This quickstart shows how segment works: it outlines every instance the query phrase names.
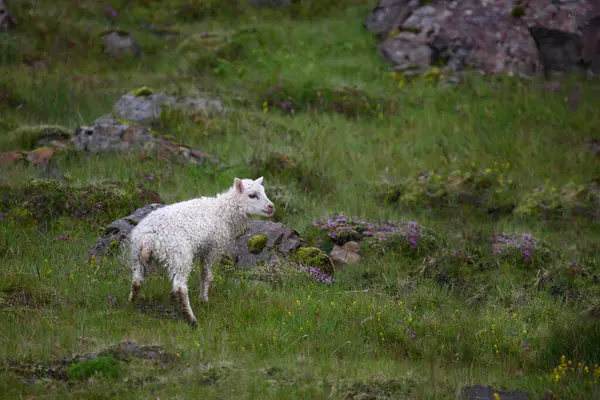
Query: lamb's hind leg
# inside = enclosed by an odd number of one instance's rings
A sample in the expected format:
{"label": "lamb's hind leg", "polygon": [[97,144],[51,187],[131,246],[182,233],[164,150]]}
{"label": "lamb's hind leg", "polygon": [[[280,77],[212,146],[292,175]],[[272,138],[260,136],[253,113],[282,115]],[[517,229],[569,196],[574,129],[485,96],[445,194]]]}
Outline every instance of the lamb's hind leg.
{"label": "lamb's hind leg", "polygon": [[133,252],[131,261],[132,273],[132,278],[131,291],[129,297],[129,302],[134,303],[139,295],[139,292],[142,284],[145,279],[145,275],[147,267],[151,254],[149,250],[141,248]]}

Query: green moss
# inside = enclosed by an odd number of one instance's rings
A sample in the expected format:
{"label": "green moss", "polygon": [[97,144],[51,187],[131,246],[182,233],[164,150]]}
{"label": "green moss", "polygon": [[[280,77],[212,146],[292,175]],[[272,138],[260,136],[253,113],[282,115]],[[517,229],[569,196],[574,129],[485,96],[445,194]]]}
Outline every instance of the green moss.
{"label": "green moss", "polygon": [[132,95],[134,95],[134,97],[146,97],[151,95],[155,92],[153,90],[145,86],[141,87],[132,91],[131,92]]}
{"label": "green moss", "polygon": [[517,6],[512,10],[511,15],[512,17],[519,18],[525,15],[525,9],[522,7]]}
{"label": "green moss", "polygon": [[332,276],[335,272],[334,264],[330,257],[321,250],[317,248],[313,247],[301,247],[294,253],[288,257],[288,261],[300,263],[307,266],[310,266],[321,269],[324,272]]}
{"label": "green moss", "polygon": [[251,253],[256,254],[260,253],[265,247],[269,238],[266,235],[262,234],[258,234],[250,237],[247,242],[248,249]]}
{"label": "green moss", "polygon": [[71,379],[82,380],[94,376],[100,376],[110,378],[118,378],[121,372],[120,363],[112,356],[100,356],[91,359],[75,363],[67,368],[67,374]]}

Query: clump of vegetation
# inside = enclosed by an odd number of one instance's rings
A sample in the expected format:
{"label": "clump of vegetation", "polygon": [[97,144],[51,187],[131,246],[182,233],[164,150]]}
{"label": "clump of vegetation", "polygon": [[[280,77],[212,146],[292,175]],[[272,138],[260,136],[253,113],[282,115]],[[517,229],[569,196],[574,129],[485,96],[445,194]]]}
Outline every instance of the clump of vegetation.
{"label": "clump of vegetation", "polygon": [[584,304],[592,302],[600,296],[600,291],[595,283],[600,278],[595,271],[595,265],[584,261],[556,261],[553,265],[545,267],[537,274],[531,286],[539,290],[543,290],[553,296],[566,300],[582,300]]}
{"label": "clump of vegetation", "polygon": [[417,270],[418,275],[434,280],[438,284],[442,286],[447,286],[455,289],[462,290],[470,286],[477,281],[478,275],[485,271],[496,267],[481,252],[471,248],[454,248],[443,247],[425,257],[421,268]]}
{"label": "clump of vegetation", "polygon": [[[347,217],[341,213],[336,216],[322,217],[313,221],[313,226],[319,230],[326,232],[329,241],[341,244],[351,240],[363,240],[365,248],[373,250],[378,253],[397,252],[410,256],[424,255],[438,248],[443,243],[443,239],[433,230],[422,226],[414,221],[405,222],[393,221],[369,221],[355,217]],[[325,247],[330,247],[332,243],[328,243]]]}
{"label": "clump of vegetation", "polygon": [[73,131],[58,125],[45,125],[23,126],[7,134],[5,139],[1,143],[0,148],[8,151],[31,150],[40,144],[41,141],[48,143],[54,140],[61,141],[68,141],[73,134]]}
{"label": "clump of vegetation", "polygon": [[446,172],[440,171],[429,171],[416,176],[409,177],[397,184],[383,184],[376,193],[376,199],[386,205],[397,204],[403,206],[436,208],[457,205],[466,205],[476,209],[488,210],[491,206],[512,210],[512,198],[509,194],[514,185],[512,180],[507,176],[510,166],[508,162],[500,164],[496,162],[493,168],[478,169],[474,165],[462,170],[458,169]]}
{"label": "clump of vegetation", "polygon": [[357,88],[347,87],[332,88],[328,87],[318,87],[311,83],[306,83],[300,86],[287,82],[267,87],[263,92],[261,104],[265,113],[274,108],[290,115],[300,112],[335,112],[353,118],[361,116],[383,119],[388,113],[393,112],[395,105],[392,99],[376,98],[364,91]]}
{"label": "clump of vegetation", "polygon": [[277,177],[280,181],[295,182],[305,192],[315,191],[330,188],[331,184],[327,178],[319,171],[307,166],[299,161],[296,157],[275,152],[271,152],[264,158],[255,157],[251,159],[248,166],[248,170],[251,175],[263,175],[266,171],[269,175]]}
{"label": "clump of vegetation", "polygon": [[275,213],[273,217],[274,221],[279,221],[286,216],[291,215],[296,215],[302,212],[304,209],[299,200],[299,193],[290,185],[271,184],[273,185],[269,185],[268,193],[269,199],[275,204]]}
{"label": "clump of vegetation", "polygon": [[120,376],[121,370],[119,361],[112,356],[107,355],[105,356],[101,356],[77,362],[74,363],[67,368],[67,376],[72,379],[79,380],[84,380],[94,376],[116,379]]}
{"label": "clump of vegetation", "polygon": [[31,179],[26,186],[18,187],[6,186],[0,188],[0,212],[16,222],[29,220],[40,225],[49,225],[58,218],[65,216],[99,224],[106,224],[124,215],[128,215],[136,209],[151,202],[162,202],[157,193],[143,186],[115,181],[102,181],[83,187],[75,187],[51,180],[39,179]]}
{"label": "clump of vegetation", "polygon": [[502,260],[515,265],[532,266],[544,265],[557,259],[560,255],[549,242],[537,239],[530,233],[497,233],[491,238],[492,253]]}

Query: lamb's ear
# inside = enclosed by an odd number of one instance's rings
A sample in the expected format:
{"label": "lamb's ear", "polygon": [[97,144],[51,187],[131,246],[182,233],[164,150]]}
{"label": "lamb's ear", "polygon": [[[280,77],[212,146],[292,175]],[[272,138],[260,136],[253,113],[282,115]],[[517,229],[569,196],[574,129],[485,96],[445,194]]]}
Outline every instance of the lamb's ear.
{"label": "lamb's ear", "polygon": [[238,178],[234,178],[234,184],[236,191],[238,194],[242,194],[244,191],[244,187],[243,182],[242,180]]}
{"label": "lamb's ear", "polygon": [[260,177],[256,180],[255,179],[255,183],[260,184],[262,184],[263,180],[263,177],[262,176]]}

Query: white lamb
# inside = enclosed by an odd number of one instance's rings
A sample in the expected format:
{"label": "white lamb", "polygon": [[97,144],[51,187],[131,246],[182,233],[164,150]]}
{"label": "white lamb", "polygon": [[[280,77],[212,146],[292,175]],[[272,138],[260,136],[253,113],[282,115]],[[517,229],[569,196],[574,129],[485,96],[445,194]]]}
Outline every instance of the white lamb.
{"label": "white lamb", "polygon": [[187,282],[195,260],[200,260],[203,264],[199,301],[207,303],[212,274],[211,267],[218,262],[236,238],[246,229],[250,215],[271,217],[274,212],[274,205],[268,198],[262,185],[263,176],[256,180],[235,178],[233,187],[215,197],[203,197],[172,204],[151,212],[132,230],[130,239],[131,247],[132,286],[129,301],[134,302],[138,295],[148,264],[155,264],[166,269],[172,282],[171,301],[179,307],[185,319],[190,325],[195,326],[197,321],[189,302]]}

